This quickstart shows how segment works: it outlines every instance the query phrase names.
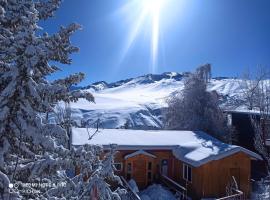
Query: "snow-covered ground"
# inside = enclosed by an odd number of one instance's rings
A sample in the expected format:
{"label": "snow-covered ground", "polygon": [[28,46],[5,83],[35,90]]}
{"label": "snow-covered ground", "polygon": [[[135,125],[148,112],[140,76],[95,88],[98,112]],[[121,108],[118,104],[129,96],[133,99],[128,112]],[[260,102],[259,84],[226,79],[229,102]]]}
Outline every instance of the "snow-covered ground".
{"label": "snow-covered ground", "polygon": [[251,199],[252,199],[269,200],[270,198],[270,177],[266,177],[264,178],[259,181],[255,182],[255,184],[253,184],[253,188],[252,186],[253,191],[251,195]]}
{"label": "snow-covered ground", "polygon": [[[96,100],[96,104],[90,103],[83,99],[79,100],[77,103],[73,103],[71,106],[73,110],[73,117],[79,125],[82,119],[85,121],[89,120],[90,124],[100,118],[103,128],[119,128],[127,125],[129,128],[146,129],[158,129],[162,127],[161,112],[163,111],[160,109],[166,107],[166,99],[169,95],[177,90],[182,90],[183,88],[185,75],[173,72],[170,73],[166,73],[159,75],[147,75],[114,83],[108,84],[105,82],[101,82],[88,86],[85,90],[92,92]],[[208,91],[217,91],[222,97],[222,104],[227,105],[229,101],[241,93],[240,81],[236,79],[220,78],[216,79],[212,79],[208,87]]]}
{"label": "snow-covered ground", "polygon": [[153,185],[152,185],[147,188],[139,193],[141,200],[176,200],[176,198],[173,194],[173,193],[169,191],[169,190],[165,188],[160,185],[155,184]]}
{"label": "snow-covered ground", "polygon": [[135,181],[136,180],[131,179],[128,183],[133,191],[139,195],[141,199],[142,200],[175,200],[177,199],[174,195],[173,193],[163,186],[158,184],[154,184],[149,186],[145,189],[141,191],[139,191],[138,187]]}

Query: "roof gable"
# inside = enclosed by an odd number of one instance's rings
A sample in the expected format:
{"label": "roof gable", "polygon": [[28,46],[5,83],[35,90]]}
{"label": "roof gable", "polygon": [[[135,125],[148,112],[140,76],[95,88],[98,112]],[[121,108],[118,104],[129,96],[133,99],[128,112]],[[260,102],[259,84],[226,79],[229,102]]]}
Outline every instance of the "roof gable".
{"label": "roof gable", "polygon": [[134,152],[130,154],[129,154],[124,157],[126,159],[137,156],[138,155],[145,155],[149,157],[156,158],[156,156],[147,152],[143,150],[139,150]]}

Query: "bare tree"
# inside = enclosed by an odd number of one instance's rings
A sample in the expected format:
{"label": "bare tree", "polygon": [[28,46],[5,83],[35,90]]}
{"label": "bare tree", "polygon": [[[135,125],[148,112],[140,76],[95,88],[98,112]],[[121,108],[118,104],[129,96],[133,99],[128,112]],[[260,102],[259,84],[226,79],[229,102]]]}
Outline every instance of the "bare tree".
{"label": "bare tree", "polygon": [[256,73],[252,76],[250,72],[245,73],[244,77],[241,81],[242,90],[241,97],[243,102],[242,106],[246,106],[249,111],[250,119],[253,127],[254,133],[254,146],[256,150],[260,153],[266,162],[268,167],[268,172],[270,169],[270,153],[266,144],[267,139],[270,139],[270,80],[270,70],[263,67],[259,67]]}
{"label": "bare tree", "polygon": [[269,80],[267,80],[270,76],[270,70],[264,67],[260,66],[261,67],[258,67],[256,72],[252,74],[249,70],[244,74],[243,79],[240,80],[240,85],[242,89],[240,93],[242,101],[241,104],[245,106],[250,110],[256,110],[260,111],[261,109],[265,109],[263,104],[265,103],[265,98],[267,94],[268,92],[269,94]]}
{"label": "bare tree", "polygon": [[205,82],[209,82],[210,80],[212,75],[211,74],[211,64],[207,63],[207,64],[201,66],[196,69],[196,73],[200,79],[204,80]]}
{"label": "bare tree", "polygon": [[253,80],[252,78],[245,79],[247,88],[245,95],[245,99],[248,105],[250,105],[249,109],[255,112],[250,112],[250,116],[255,135],[254,138],[254,144],[255,148],[262,156],[266,162],[268,168],[268,172],[270,172],[270,156],[269,147],[266,146],[267,139],[270,139],[270,78],[270,72],[265,68],[260,68],[256,76]]}
{"label": "bare tree", "polygon": [[171,95],[168,99],[168,107],[165,111],[165,115],[164,120],[165,128],[171,129],[184,130],[197,130],[204,131],[222,140],[227,142],[231,142],[233,137],[232,131],[227,124],[226,117],[223,112],[219,107],[219,95],[215,92],[207,92],[207,84],[211,73],[209,70],[211,69],[210,65],[206,65],[198,68],[195,73],[191,74],[184,82],[184,89]]}
{"label": "bare tree", "polygon": [[270,138],[270,69],[263,67],[258,67],[256,72],[252,74],[249,72],[245,73],[243,78],[240,82],[242,90],[239,97],[240,101],[240,105],[246,107],[249,111],[250,118],[251,122],[254,132],[254,146],[257,151],[263,158],[266,164],[268,176],[257,183],[258,185],[257,191],[255,193],[254,199],[269,199],[268,195],[270,194],[269,190],[270,186],[269,182],[270,172],[270,149],[267,143]]}

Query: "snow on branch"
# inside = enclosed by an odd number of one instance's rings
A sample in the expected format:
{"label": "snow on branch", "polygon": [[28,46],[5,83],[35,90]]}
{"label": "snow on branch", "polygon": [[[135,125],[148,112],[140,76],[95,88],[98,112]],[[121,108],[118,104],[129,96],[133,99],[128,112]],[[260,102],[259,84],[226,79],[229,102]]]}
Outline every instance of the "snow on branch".
{"label": "snow on branch", "polygon": [[[60,5],[61,0],[29,0],[25,1],[17,0],[0,0],[0,119],[0,199],[60,199],[66,196],[69,199],[74,199],[86,192],[89,187],[98,187],[104,199],[108,199],[114,195],[106,181],[107,177],[114,177],[112,167],[108,167],[112,162],[112,157],[107,157],[103,162],[100,158],[102,151],[101,147],[91,146],[86,146],[75,148],[69,145],[71,135],[70,131],[72,125],[71,120],[67,119],[64,124],[53,124],[43,118],[57,106],[61,100],[67,103],[76,101],[80,98],[85,98],[91,102],[95,102],[92,93],[71,90],[71,86],[80,82],[85,76],[81,73],[75,74],[63,79],[53,82],[48,81],[47,76],[61,69],[49,63],[56,61],[65,64],[71,64],[70,54],[80,50],[71,44],[70,38],[75,31],[81,29],[79,25],[74,23],[66,27],[61,27],[58,32],[50,36],[46,33],[39,35],[38,20],[50,18]],[[52,188],[38,188],[39,193],[24,193],[24,189],[33,191],[38,190],[34,186],[39,183],[45,183],[52,186]],[[66,175],[67,171],[73,169],[78,166],[81,168],[80,173],[71,178]],[[10,182],[20,184],[19,191],[7,190],[7,186]],[[65,181],[68,189],[58,188],[53,184]],[[25,183],[34,183],[29,185],[22,187]]]}
{"label": "snow on branch", "polygon": [[43,19],[45,20],[50,17],[53,17],[54,13],[59,7],[62,0],[40,0],[36,2],[35,3],[35,7],[37,10],[39,14],[39,19]]}

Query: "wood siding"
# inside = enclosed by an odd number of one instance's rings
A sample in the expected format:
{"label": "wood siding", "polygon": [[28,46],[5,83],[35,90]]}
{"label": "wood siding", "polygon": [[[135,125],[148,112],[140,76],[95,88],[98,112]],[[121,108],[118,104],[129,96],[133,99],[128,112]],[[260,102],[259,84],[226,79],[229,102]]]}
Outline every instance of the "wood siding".
{"label": "wood siding", "polygon": [[[250,159],[245,153],[237,153],[219,160],[215,160],[196,168],[192,166],[192,181],[190,182],[183,179],[183,162],[175,158],[170,150],[147,150],[145,151],[156,156],[156,158],[140,154],[125,160],[124,157],[129,154],[135,152],[129,150],[121,151],[115,156],[115,162],[118,163],[118,162],[122,163],[122,171],[116,172],[116,174],[121,175],[127,178],[127,163],[131,163],[132,169],[131,177],[136,181],[140,189],[142,189],[153,182],[158,181],[162,166],[162,160],[166,160],[168,169],[167,176],[187,188],[189,196],[196,200],[205,197],[221,197],[225,195],[226,187],[231,180],[233,174],[238,181],[240,189],[248,196],[250,192]],[[148,163],[152,162],[151,175],[152,175],[150,182],[148,178]]]}
{"label": "wood siding", "polygon": [[250,158],[246,154],[242,153],[237,153],[220,160],[210,162],[198,168],[198,171],[200,179],[197,183],[198,188],[201,188],[201,193],[198,192],[199,196],[212,197],[221,196],[225,196],[226,187],[230,182],[232,180],[232,176],[235,176],[240,190],[243,191],[246,196],[249,196],[251,190],[250,179]]}
{"label": "wood siding", "polygon": [[[133,151],[119,151],[115,158],[115,162],[117,163],[119,162],[123,164],[123,166],[122,171],[117,172],[116,174],[121,175],[127,178],[127,163],[131,163],[132,168],[131,177],[132,178],[136,181],[139,187],[140,188],[144,188],[151,183],[158,180],[159,178],[159,173],[161,169],[161,164],[162,160],[167,160],[168,162],[168,173],[167,175],[172,178],[173,178],[174,170],[173,172],[174,166],[173,164],[176,159],[175,158],[169,150],[162,150],[158,151],[146,151],[156,156],[156,158],[151,157],[146,155],[142,155],[142,154],[129,158],[125,160],[124,157],[129,154],[135,152]],[[151,180],[148,179],[148,172],[151,172]],[[148,169],[148,163],[151,162],[151,170]]]}

